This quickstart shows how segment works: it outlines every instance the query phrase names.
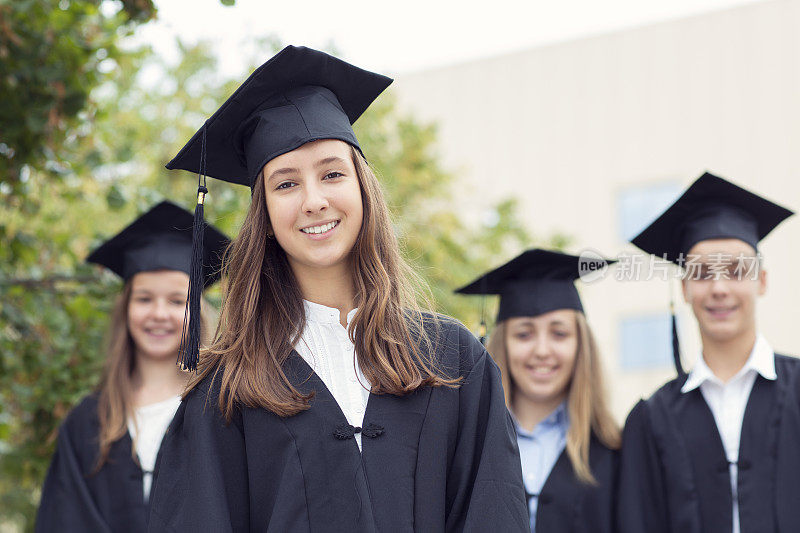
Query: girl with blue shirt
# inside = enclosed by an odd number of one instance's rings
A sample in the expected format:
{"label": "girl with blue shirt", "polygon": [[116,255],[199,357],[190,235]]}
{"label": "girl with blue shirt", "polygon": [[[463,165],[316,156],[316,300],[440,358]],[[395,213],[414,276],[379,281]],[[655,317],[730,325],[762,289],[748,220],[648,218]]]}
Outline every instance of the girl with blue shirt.
{"label": "girl with blue shirt", "polygon": [[[604,533],[613,531],[614,493],[620,432],[607,407],[598,349],[586,319],[574,282],[585,267],[585,259],[547,250],[535,249],[528,251],[459,290],[462,294],[499,294],[500,301],[497,325],[486,347],[501,370],[507,405],[514,419],[529,510],[531,531],[543,533],[580,532]],[[599,259],[597,267],[602,268],[606,263]]]}

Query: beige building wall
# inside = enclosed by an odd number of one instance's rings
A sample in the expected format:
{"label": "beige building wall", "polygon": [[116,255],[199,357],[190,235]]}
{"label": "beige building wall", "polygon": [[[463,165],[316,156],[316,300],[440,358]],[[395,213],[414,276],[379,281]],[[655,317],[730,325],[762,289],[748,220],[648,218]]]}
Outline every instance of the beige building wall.
{"label": "beige building wall", "polygon": [[[572,253],[589,247],[611,256],[636,250],[626,243],[620,227],[620,197],[635,187],[664,186],[679,191],[707,169],[798,211],[800,206],[800,0],[782,0],[752,4],[723,11],[401,76],[393,87],[404,109],[439,125],[439,147],[444,164],[458,174],[460,189],[457,207],[466,219],[481,219],[494,200],[515,196],[534,235],[565,232],[573,238]],[[621,421],[635,402],[675,374],[670,364],[644,370],[621,365],[621,321],[631,317],[668,312],[668,283],[658,279],[647,282],[617,281],[612,273],[606,280],[581,288],[587,313],[603,350],[615,414]],[[800,262],[800,215],[783,222],[761,247],[769,274],[769,289],[759,306],[759,327],[778,352],[800,354],[800,277],[795,273]],[[695,321],[681,300],[680,321],[686,364],[690,365],[699,349]],[[654,217],[663,207],[646,205]],[[468,280],[453,280],[453,287]],[[509,257],[497,257],[497,265]]]}

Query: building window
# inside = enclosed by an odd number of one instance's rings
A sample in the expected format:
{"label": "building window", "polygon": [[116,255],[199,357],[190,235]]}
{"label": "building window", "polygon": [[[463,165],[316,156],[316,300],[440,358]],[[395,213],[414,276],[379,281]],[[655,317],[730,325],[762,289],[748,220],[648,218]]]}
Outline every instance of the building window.
{"label": "building window", "polygon": [[621,356],[620,365],[623,370],[645,370],[661,368],[673,365],[672,352],[671,319],[669,313],[630,317],[622,319],[620,326],[620,338]]}
{"label": "building window", "polygon": [[644,184],[624,188],[618,194],[618,230],[620,238],[625,241],[629,241],[639,233],[680,196],[682,188],[679,182],[662,182],[654,184]]}

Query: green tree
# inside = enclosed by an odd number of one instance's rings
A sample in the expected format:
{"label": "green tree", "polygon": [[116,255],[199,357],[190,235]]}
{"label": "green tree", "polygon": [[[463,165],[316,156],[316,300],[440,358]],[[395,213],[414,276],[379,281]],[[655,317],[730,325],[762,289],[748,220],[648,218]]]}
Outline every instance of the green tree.
{"label": "green tree", "polygon": [[136,25],[152,18],[156,14],[152,0],[122,0],[118,2],[95,0],[1,0],[0,5],[0,122],[4,126],[0,144],[0,172],[7,195],[12,192],[26,194],[24,169],[29,165],[39,168],[59,161],[60,147],[85,108],[91,91],[101,83],[122,52],[117,47],[118,41]]}

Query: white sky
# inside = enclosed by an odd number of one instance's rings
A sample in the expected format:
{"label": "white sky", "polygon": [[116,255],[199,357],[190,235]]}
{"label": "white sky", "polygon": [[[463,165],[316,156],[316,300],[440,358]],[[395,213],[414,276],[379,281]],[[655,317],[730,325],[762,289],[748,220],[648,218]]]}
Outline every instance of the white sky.
{"label": "white sky", "polygon": [[762,0],[577,0],[399,0],[237,0],[234,7],[225,7],[217,0],[156,0],[159,19],[137,30],[137,40],[152,44],[160,54],[173,58],[175,36],[189,43],[202,38],[211,39],[216,45],[221,61],[222,75],[242,76],[248,57],[268,59],[270,51],[253,50],[253,40],[273,34],[285,43],[323,48],[333,43],[341,57],[364,68],[393,75],[477,59],[513,51],[730,7]]}

